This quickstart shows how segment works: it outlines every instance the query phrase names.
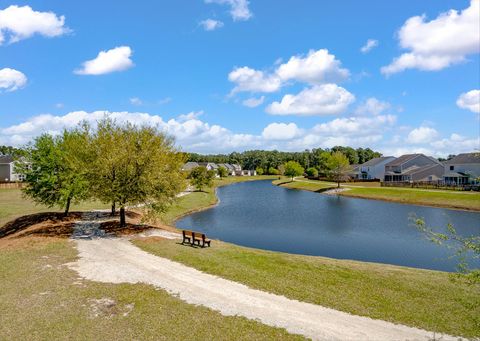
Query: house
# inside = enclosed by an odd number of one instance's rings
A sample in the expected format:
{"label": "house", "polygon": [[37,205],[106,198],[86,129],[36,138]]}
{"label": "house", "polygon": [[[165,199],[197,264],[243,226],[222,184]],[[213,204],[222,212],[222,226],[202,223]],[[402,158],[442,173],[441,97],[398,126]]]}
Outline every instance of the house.
{"label": "house", "polygon": [[0,182],[9,182],[24,181],[25,179],[24,175],[23,174],[19,174],[15,172],[15,165],[17,161],[16,162],[12,155],[0,155]]}
{"label": "house", "polygon": [[384,182],[400,182],[439,181],[443,179],[444,171],[444,165],[440,162],[432,157],[429,157],[423,154],[406,154],[408,155],[403,155],[385,164],[385,171]]}
{"label": "house", "polygon": [[182,168],[183,171],[188,171],[188,172],[194,169],[195,168],[199,167],[199,163],[195,162],[187,162],[187,164],[186,162]]}
{"label": "house", "polygon": [[257,174],[256,170],[242,170],[241,173],[242,176],[256,176]]}
{"label": "house", "polygon": [[385,176],[385,165],[391,161],[395,160],[395,157],[391,156],[381,157],[374,158],[360,165],[359,170],[360,174],[359,175],[359,179],[370,180],[374,179],[383,180]]}
{"label": "house", "polygon": [[199,166],[204,167],[208,170],[215,171],[219,168],[218,167],[215,163],[207,162],[198,162]]}
{"label": "house", "polygon": [[445,161],[445,170],[443,178],[445,183],[450,184],[467,184],[477,182],[479,182],[480,174],[480,152],[475,153],[466,153],[460,154],[449,160]]}
{"label": "house", "polygon": [[235,171],[233,166],[227,163],[222,163],[217,165],[219,166],[217,167],[222,167],[226,169],[227,170],[227,174],[230,175],[235,175]]}
{"label": "house", "polygon": [[361,179],[360,166],[359,164],[353,164],[349,166],[351,168],[347,175],[351,179]]}

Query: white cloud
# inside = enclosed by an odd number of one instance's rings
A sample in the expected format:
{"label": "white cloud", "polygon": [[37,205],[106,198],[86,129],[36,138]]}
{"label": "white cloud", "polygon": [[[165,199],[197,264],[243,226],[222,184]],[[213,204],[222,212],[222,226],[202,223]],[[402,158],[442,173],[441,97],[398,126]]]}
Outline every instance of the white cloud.
{"label": "white cloud", "polygon": [[58,16],[52,12],[41,12],[35,11],[29,6],[23,6],[21,7],[14,5],[0,11],[0,45],[5,41],[7,36],[9,37],[8,43],[13,43],[30,37],[36,34],[42,35],[48,37],[53,37],[62,35],[71,31],[64,24],[65,20],[65,16]]}
{"label": "white cloud", "polygon": [[456,102],[457,106],[463,109],[467,109],[471,111],[476,113],[480,113],[480,90],[471,90],[466,93],[462,93],[459,97]]}
{"label": "white cloud", "polygon": [[[438,157],[457,153],[474,151],[480,147],[480,139],[453,134],[446,138],[439,138],[423,144],[398,146],[406,136],[396,124],[396,115],[359,116],[338,118],[307,128],[300,128],[294,123],[273,123],[266,126],[261,133],[256,135],[234,132],[222,126],[209,124],[201,119],[202,111],[192,112],[165,121],[161,116],[139,112],[77,111],[57,116],[49,114],[35,116],[21,123],[7,127],[0,127],[0,144],[20,146],[30,141],[41,133],[59,134],[63,128],[72,128],[82,121],[88,121],[94,128],[97,121],[107,116],[121,123],[130,122],[139,125],[155,126],[176,138],[177,145],[183,150],[191,152],[210,153],[224,153],[254,149],[297,151],[314,148],[328,148],[338,145],[357,147],[368,147],[382,152],[386,155],[396,155],[419,152]],[[396,138],[385,140],[384,133],[391,131]]]}
{"label": "white cloud", "polygon": [[412,68],[429,71],[441,70],[454,64],[462,62],[466,60],[466,55],[480,52],[480,0],[471,0],[470,6],[462,11],[451,10],[445,13],[440,14],[435,20],[427,21],[425,15],[412,17],[407,20],[398,33],[401,47],[410,51],[393,60],[391,64],[381,68],[381,72],[386,75],[390,75],[396,73]]}
{"label": "white cloud", "polygon": [[160,99],[158,103],[162,105],[167,104],[172,101],[172,98],[170,97],[167,97]]}
{"label": "white cloud", "polygon": [[232,82],[236,84],[235,88],[232,90],[232,94],[239,92],[245,91],[252,92],[266,92],[266,93],[278,91],[282,84],[281,80],[277,76],[273,75],[267,75],[262,71],[255,70],[248,67],[242,67],[234,69],[228,76],[228,79]]}
{"label": "white cloud", "polygon": [[225,4],[230,6],[230,13],[234,21],[245,21],[250,19],[253,15],[250,10],[248,6],[249,4],[249,0],[205,0],[206,3],[210,3]]}
{"label": "white cloud", "polygon": [[287,124],[283,123],[272,123],[265,127],[262,133],[262,137],[267,140],[290,140],[300,135],[301,131],[295,123],[291,123]]}
{"label": "white cloud", "polygon": [[361,47],[360,51],[365,54],[367,53],[374,48],[378,46],[379,43],[378,40],[372,39],[368,39],[364,46]]}
{"label": "white cloud", "polygon": [[263,104],[264,100],[265,100],[265,96],[262,96],[258,98],[249,98],[243,101],[242,102],[243,105],[248,107],[253,108]]}
{"label": "white cloud", "polygon": [[341,81],[349,77],[349,72],[347,69],[341,68],[341,62],[334,57],[327,49],[322,49],[318,50],[310,50],[306,56],[293,56],[285,63],[280,65],[276,71],[276,73],[283,81],[294,80],[311,84],[316,84]]}
{"label": "white cloud", "polygon": [[208,31],[212,31],[216,29],[220,28],[224,26],[223,22],[217,20],[211,19],[207,19],[200,22],[200,26],[202,26],[204,30]]}
{"label": "white cloud", "polygon": [[407,142],[413,144],[419,144],[432,142],[438,135],[438,133],[434,128],[422,126],[423,127],[416,128],[411,131],[410,132],[407,137]]}
{"label": "white cloud", "polygon": [[383,101],[381,101],[373,97],[372,98],[368,98],[365,102],[361,103],[355,110],[355,114],[360,115],[365,115],[369,114],[378,115],[389,109],[391,107],[390,103]]}
{"label": "white cloud", "polygon": [[27,82],[27,77],[21,72],[17,70],[9,68],[0,69],[0,91],[3,90],[9,92],[17,90],[25,86]]}
{"label": "white cloud", "polygon": [[100,75],[118,71],[123,71],[130,68],[134,66],[133,62],[130,58],[132,54],[132,49],[128,46],[121,46],[109,50],[100,52],[95,59],[89,60],[82,63],[82,68],[74,71],[74,73],[81,75]]}
{"label": "white cloud", "polygon": [[277,62],[273,65],[277,66],[272,72],[256,70],[246,66],[237,68],[230,72],[228,79],[236,85],[231,94],[243,91],[254,92],[276,92],[290,81],[294,81],[311,84],[319,84],[342,81],[348,78],[350,74],[349,70],[341,67],[341,62],[337,59],[324,48],[319,50],[310,50],[306,56],[301,55],[293,56],[285,63]]}
{"label": "white cloud", "polygon": [[320,85],[316,85],[310,88],[306,88],[296,95],[288,94],[284,96],[280,102],[274,102],[269,105],[266,110],[268,113],[276,115],[286,115],[290,114],[307,116],[314,115],[320,115],[339,114],[344,112],[347,108],[355,99],[354,95],[353,95],[345,89],[334,84],[324,84]]}
{"label": "white cloud", "polygon": [[142,105],[143,103],[143,101],[139,98],[137,97],[133,97],[129,99],[129,102],[133,105]]}

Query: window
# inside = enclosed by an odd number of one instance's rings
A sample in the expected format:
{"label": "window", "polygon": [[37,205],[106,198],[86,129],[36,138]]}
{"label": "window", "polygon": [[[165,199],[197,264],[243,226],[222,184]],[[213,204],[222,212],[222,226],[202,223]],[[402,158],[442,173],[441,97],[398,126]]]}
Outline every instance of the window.
{"label": "window", "polygon": [[454,170],[454,166],[452,166],[454,165],[450,166],[450,170],[453,171]]}

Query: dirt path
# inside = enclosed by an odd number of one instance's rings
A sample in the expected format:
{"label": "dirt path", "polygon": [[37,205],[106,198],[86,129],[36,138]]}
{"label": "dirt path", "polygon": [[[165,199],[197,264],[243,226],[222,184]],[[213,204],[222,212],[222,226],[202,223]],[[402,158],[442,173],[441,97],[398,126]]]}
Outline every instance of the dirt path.
{"label": "dirt path", "polygon": [[[78,272],[80,276],[88,280],[111,283],[146,283],[165,290],[188,303],[205,306],[228,316],[239,315],[275,327],[285,328],[289,332],[317,340],[432,340],[434,333],[378,320],[353,315],[316,305],[302,302],[250,288],[245,285],[204,273],[176,262],[152,255],[133,245],[127,238],[97,238],[97,234],[90,230],[96,225],[87,225],[91,239],[81,238],[74,240],[79,252],[79,259],[68,266]],[[456,338],[445,336],[440,340],[453,340]],[[166,238],[175,238],[174,234],[168,232]]]}

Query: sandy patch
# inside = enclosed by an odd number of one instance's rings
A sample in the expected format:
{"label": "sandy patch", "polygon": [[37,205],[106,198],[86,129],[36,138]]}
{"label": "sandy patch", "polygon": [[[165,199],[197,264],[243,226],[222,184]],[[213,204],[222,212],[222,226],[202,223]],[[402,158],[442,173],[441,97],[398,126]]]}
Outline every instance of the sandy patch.
{"label": "sandy patch", "polygon": [[342,192],[348,191],[351,189],[349,188],[334,188],[336,189],[332,189],[322,192],[323,194],[332,195],[336,195]]}

